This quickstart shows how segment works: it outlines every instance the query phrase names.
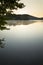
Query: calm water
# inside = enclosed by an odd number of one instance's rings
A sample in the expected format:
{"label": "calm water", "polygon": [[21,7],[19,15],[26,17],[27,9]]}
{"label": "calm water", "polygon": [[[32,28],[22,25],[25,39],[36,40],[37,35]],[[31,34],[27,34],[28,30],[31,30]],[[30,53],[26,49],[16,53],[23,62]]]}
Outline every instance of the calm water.
{"label": "calm water", "polygon": [[4,29],[2,26],[0,29],[0,65],[42,65],[43,63],[43,21],[39,20],[40,21],[31,21],[33,20],[29,21],[17,21],[11,20],[13,21],[10,20],[6,22],[9,24],[5,25]]}

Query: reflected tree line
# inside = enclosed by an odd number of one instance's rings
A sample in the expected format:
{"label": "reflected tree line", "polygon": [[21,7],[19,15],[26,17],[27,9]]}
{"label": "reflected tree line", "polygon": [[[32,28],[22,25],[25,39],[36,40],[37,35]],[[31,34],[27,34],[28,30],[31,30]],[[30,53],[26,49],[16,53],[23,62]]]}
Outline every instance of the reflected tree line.
{"label": "reflected tree line", "polygon": [[[12,14],[13,13],[13,9],[18,10],[16,9],[23,8],[25,5],[24,4],[19,1],[21,0],[0,0],[0,30],[4,30],[9,28],[5,28],[7,27],[5,26],[7,23],[4,18],[4,15],[8,14]],[[0,47],[3,48],[4,48],[5,44],[3,43],[4,41],[4,39],[0,39]]]}
{"label": "reflected tree line", "polygon": [[2,39],[0,39],[0,48],[4,48],[5,46],[4,40],[5,42],[4,38]]}

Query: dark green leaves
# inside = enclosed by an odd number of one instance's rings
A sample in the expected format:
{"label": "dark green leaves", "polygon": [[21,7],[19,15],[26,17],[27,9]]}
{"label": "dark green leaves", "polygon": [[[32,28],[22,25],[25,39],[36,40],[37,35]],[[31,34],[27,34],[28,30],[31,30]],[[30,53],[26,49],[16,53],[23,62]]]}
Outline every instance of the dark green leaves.
{"label": "dark green leaves", "polygon": [[24,4],[23,3],[19,3],[20,0],[0,0],[0,15],[3,15],[7,13],[8,12],[7,10],[8,8],[11,12],[13,9],[23,8],[24,6]]}

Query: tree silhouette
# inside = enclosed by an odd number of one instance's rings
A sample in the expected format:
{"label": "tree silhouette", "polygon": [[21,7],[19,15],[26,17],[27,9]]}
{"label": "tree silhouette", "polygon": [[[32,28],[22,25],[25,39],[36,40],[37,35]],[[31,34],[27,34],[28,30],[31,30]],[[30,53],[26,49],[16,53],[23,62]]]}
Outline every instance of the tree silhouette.
{"label": "tree silhouette", "polygon": [[4,18],[0,16],[0,30],[8,30],[10,29],[5,26],[6,24],[7,26],[7,23],[4,19]]}
{"label": "tree silhouette", "polygon": [[13,9],[23,8],[25,5],[24,4],[19,2],[21,0],[0,0],[0,15],[3,15],[7,13],[11,13]]}
{"label": "tree silhouette", "polygon": [[3,26],[8,23],[5,22],[5,20],[4,15],[9,14],[10,14],[14,11],[11,10],[16,9],[17,10],[19,8],[23,8],[25,5],[24,4],[19,2],[21,0],[0,0],[0,30],[8,29],[7,28]]}

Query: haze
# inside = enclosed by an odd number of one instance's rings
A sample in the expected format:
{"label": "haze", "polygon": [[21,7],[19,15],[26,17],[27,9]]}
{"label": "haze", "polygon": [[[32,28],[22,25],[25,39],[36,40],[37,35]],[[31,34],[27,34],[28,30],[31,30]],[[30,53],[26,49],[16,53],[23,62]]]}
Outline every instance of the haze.
{"label": "haze", "polygon": [[25,7],[21,9],[19,9],[16,11],[14,11],[14,13],[19,14],[27,14],[39,17],[43,17],[43,0],[19,0],[26,5],[25,6]]}

